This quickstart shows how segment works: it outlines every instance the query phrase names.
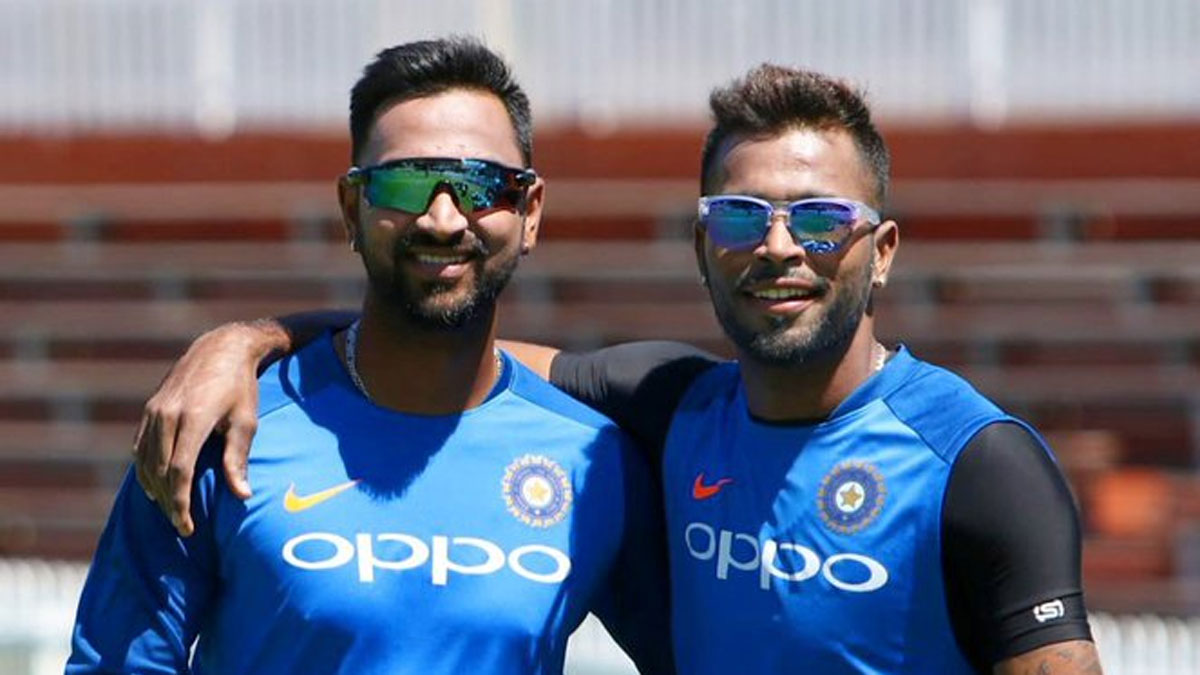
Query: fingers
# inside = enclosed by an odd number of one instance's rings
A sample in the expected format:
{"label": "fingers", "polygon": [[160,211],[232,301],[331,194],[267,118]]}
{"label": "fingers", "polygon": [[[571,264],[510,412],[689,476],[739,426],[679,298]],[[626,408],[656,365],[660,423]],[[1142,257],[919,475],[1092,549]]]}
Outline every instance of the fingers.
{"label": "fingers", "polygon": [[139,483],[148,497],[162,505],[162,496],[166,494],[167,488],[165,480],[166,470],[174,444],[174,430],[175,421],[170,413],[152,399],[145,406],[135,439],[135,472]]}
{"label": "fingers", "polygon": [[180,406],[162,402],[156,397],[146,403],[135,439],[135,474],[147,497],[156,502],[182,536],[190,536],[194,529],[190,514],[191,479],[199,449],[210,430],[186,424]]}
{"label": "fingers", "polygon": [[181,536],[188,537],[195,531],[190,512],[190,501],[196,456],[195,452],[190,454],[178,446],[169,463],[166,474],[166,483],[167,491],[164,499],[159,501],[160,507],[164,508],[172,523]]}
{"label": "fingers", "polygon": [[188,536],[195,530],[190,511],[192,485],[201,449],[215,427],[228,430],[225,454],[222,459],[230,488],[238,497],[245,498],[250,494],[245,468],[251,439],[255,433],[257,405],[257,364],[260,354],[255,341],[244,334],[244,328],[222,327],[199,337],[172,367],[154,395],[146,404],[134,441],[135,471],[139,482],[149,497],[158,504],[181,535]]}
{"label": "fingers", "polygon": [[147,451],[145,439],[147,438],[147,429],[150,423],[150,416],[144,411],[135,434],[132,450],[132,455],[136,478],[143,491],[151,501],[155,501],[155,495],[152,489],[153,482],[145,469],[145,464],[143,460],[144,455]]}
{"label": "fingers", "polygon": [[222,458],[223,466],[227,482],[232,492],[241,499],[246,499],[252,496],[246,469],[251,442],[256,429],[256,419],[254,415],[239,415],[231,419],[225,435],[225,446]]}

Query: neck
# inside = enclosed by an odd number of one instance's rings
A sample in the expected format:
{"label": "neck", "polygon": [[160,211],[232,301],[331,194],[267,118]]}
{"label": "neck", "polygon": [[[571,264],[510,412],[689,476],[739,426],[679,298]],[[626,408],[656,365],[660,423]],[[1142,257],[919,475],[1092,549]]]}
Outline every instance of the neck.
{"label": "neck", "polygon": [[[495,313],[472,325],[451,331],[435,330],[415,325],[369,297],[365,301],[356,344],[355,367],[368,397],[379,406],[408,413],[431,415],[456,413],[478,406],[487,398],[500,374],[494,350]],[[344,332],[335,343],[339,356],[346,360],[346,342]]]}
{"label": "neck", "polygon": [[779,422],[824,419],[860,385],[875,373],[880,353],[873,332],[869,315],[863,319],[851,341],[841,348],[794,366],[762,363],[740,353],[740,369],[750,411],[753,416],[760,419]]}

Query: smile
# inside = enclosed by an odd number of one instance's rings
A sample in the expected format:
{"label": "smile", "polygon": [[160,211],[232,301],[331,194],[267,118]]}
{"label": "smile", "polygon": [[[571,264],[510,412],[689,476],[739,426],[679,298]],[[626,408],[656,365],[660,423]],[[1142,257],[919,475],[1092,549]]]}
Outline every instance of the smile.
{"label": "smile", "polygon": [[413,255],[417,261],[423,264],[446,265],[459,264],[467,261],[470,256],[465,254],[441,254],[417,253]]}
{"label": "smile", "polygon": [[803,289],[773,288],[755,290],[750,293],[755,299],[772,300],[788,300],[806,298],[815,295],[811,290]]}

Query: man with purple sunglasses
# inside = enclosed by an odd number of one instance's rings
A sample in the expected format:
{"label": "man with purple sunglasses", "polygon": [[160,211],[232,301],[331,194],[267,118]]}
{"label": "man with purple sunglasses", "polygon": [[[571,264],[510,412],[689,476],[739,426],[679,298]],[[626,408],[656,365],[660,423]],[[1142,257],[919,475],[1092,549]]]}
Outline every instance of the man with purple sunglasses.
{"label": "man with purple sunglasses", "polygon": [[[1067,486],[1038,433],[989,402],[957,376],[920,360],[902,346],[889,350],[874,337],[872,297],[886,285],[899,241],[898,224],[880,217],[887,191],[890,156],[862,98],[843,83],[816,73],[765,65],[711,94],[714,122],[704,147],[694,242],[698,265],[721,325],[737,350],[738,361],[728,362],[674,343],[633,343],[577,355],[515,344],[513,350],[556,385],[612,417],[634,436],[661,472],[669,548],[676,664],[683,673],[959,673],[1099,673],[1100,667],[1088,628],[1080,576],[1080,527]],[[259,355],[305,341],[273,324],[226,326],[198,340],[147,406],[145,426],[213,425],[246,408]],[[188,491],[155,467],[190,466],[195,451],[190,442],[140,433],[137,452],[147,487],[166,500]],[[235,467],[247,450],[231,447]],[[297,319],[297,335],[313,329]],[[215,383],[234,374],[239,384]],[[190,419],[178,409],[201,410]]]}

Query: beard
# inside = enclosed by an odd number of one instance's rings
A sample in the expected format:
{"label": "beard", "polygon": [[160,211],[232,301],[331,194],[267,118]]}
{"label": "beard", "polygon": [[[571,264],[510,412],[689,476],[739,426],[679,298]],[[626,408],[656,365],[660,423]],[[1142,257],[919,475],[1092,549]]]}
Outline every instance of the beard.
{"label": "beard", "polygon": [[[806,326],[796,326],[790,317],[772,318],[770,327],[762,329],[751,325],[736,314],[733,295],[750,280],[745,277],[725,289],[714,289],[711,279],[708,286],[715,312],[722,329],[743,355],[763,364],[781,366],[797,366],[829,359],[843,353],[855,334],[869,304],[871,283],[871,264],[862,267],[862,273],[850,277],[842,287],[835,291],[821,316],[812,317]],[[830,284],[821,278],[815,286],[827,296],[830,292]],[[810,307],[806,312],[812,312],[817,307]]]}
{"label": "beard", "polygon": [[427,241],[419,234],[410,234],[398,239],[393,248],[390,264],[374,261],[361,247],[371,292],[387,310],[418,328],[436,331],[456,331],[491,320],[499,296],[517,268],[519,257],[518,253],[499,259],[490,260],[488,248],[478,239],[474,239],[468,263],[473,271],[467,281],[471,286],[462,290],[463,280],[444,283],[420,281],[402,274],[403,263],[411,246],[419,244],[434,246],[446,246],[442,243]]}

